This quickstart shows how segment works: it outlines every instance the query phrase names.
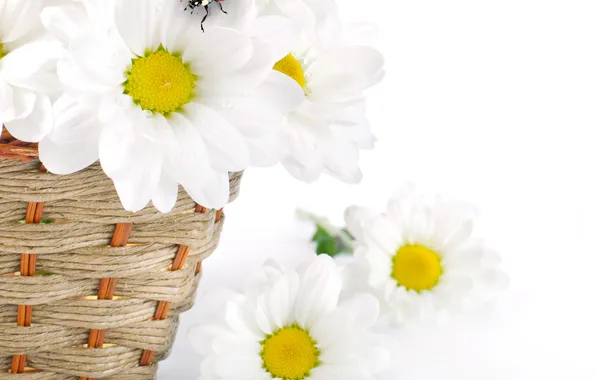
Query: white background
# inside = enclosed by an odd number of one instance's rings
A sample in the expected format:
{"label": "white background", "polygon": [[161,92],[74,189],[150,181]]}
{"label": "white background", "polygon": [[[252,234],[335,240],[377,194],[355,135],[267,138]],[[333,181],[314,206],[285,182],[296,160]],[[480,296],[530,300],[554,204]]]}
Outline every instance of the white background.
{"label": "white background", "polygon": [[[220,248],[205,264],[200,292],[226,285],[237,288],[269,256],[293,263],[309,255],[309,227],[294,220],[294,209],[300,205],[339,222],[344,208],[353,203],[381,207],[397,185],[410,181],[425,190],[451,195],[477,204],[482,211],[481,229],[490,245],[500,251],[511,282],[492,317],[466,316],[450,325],[403,330],[397,335],[398,373],[391,379],[416,380],[576,380],[596,378],[596,283],[596,218],[596,148],[596,2],[592,0],[368,0],[341,0],[343,13],[348,19],[374,22],[380,29],[379,47],[386,56],[387,79],[370,93],[369,115],[379,140],[376,150],[362,156],[363,183],[351,187],[327,178],[311,186],[296,182],[280,168],[247,171],[240,198],[226,209],[227,220]],[[198,361],[186,339],[186,331],[201,304],[199,297],[193,310],[184,315],[172,356],[160,366],[159,379],[197,379],[199,371]]]}

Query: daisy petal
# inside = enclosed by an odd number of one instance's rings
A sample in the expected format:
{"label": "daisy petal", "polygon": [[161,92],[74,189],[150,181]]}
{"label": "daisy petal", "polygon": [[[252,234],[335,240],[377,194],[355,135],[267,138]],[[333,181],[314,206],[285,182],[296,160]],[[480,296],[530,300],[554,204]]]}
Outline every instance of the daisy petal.
{"label": "daisy petal", "polygon": [[167,174],[162,172],[159,182],[152,196],[152,202],[156,209],[161,212],[166,213],[172,210],[176,203],[177,198],[178,194],[178,186],[177,182],[171,179]]}
{"label": "daisy petal", "polygon": [[240,171],[246,169],[249,164],[249,153],[248,148],[241,134],[222,116],[210,108],[198,103],[190,103],[187,107],[188,120],[193,123],[194,126],[204,139],[210,157],[212,157],[212,165],[217,170],[229,172]]}
{"label": "daisy petal", "polygon": [[131,51],[138,56],[144,56],[146,49],[153,50],[157,49],[159,45],[157,37],[159,32],[157,21],[160,17],[159,10],[164,6],[176,6],[172,1],[170,5],[160,4],[164,1],[154,0],[128,0],[116,2],[116,26],[120,35],[123,39]]}
{"label": "daisy petal", "polygon": [[284,57],[298,44],[299,30],[296,25],[284,17],[272,15],[260,17],[255,20],[251,32],[251,36],[266,42],[275,61],[281,60]]}
{"label": "daisy petal", "polygon": [[24,118],[13,120],[5,123],[6,128],[10,131],[13,136],[22,141],[33,142],[37,142],[50,132],[53,124],[52,107],[50,100],[47,96],[37,95],[32,112]]}
{"label": "daisy petal", "polygon": [[32,76],[51,60],[56,59],[61,55],[62,50],[58,45],[46,42],[33,42],[17,48],[4,57],[0,62],[1,68],[0,73],[0,77],[10,83],[28,78]]}
{"label": "daisy petal", "polygon": [[[197,43],[187,44],[186,49],[183,53],[183,59],[194,64],[193,71],[203,76],[214,75],[224,75],[242,67],[250,60],[253,53],[253,47],[249,38],[238,31],[231,29],[215,27],[208,30],[203,33],[195,28],[191,28],[187,33],[185,38],[189,41],[195,41]],[[221,42],[226,40],[226,44]]]}
{"label": "daisy petal", "polygon": [[39,143],[39,152],[40,160],[51,173],[63,175],[73,173],[81,170],[95,163],[99,158],[98,147],[96,141],[82,141],[71,144],[57,144],[47,137]]}

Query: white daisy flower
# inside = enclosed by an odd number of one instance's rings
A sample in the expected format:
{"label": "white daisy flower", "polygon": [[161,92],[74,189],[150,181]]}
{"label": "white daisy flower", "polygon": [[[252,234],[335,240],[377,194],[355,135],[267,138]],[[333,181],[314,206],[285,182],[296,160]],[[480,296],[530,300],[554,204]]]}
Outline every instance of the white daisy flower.
{"label": "white daisy flower", "polygon": [[469,205],[439,197],[431,198],[419,193],[414,188],[409,187],[390,200],[386,213],[379,214],[357,207],[349,208],[346,212],[346,222],[355,239],[355,261],[346,267],[345,280],[349,291],[369,291],[380,299],[383,316],[389,321],[396,322],[410,321],[416,319],[435,319],[439,310],[452,311],[475,301],[503,287],[507,282],[507,277],[500,268],[500,256],[485,246],[483,241],[473,235],[474,209]]}
{"label": "white daisy flower", "polygon": [[334,262],[329,256],[318,256],[312,263],[298,271],[281,269],[277,264],[268,263],[257,274],[242,294],[231,292],[217,292],[206,298],[215,301],[203,309],[209,314],[202,318],[200,324],[190,329],[190,340],[198,351],[206,356],[201,367],[201,380],[233,379],[238,380],[261,380],[272,379],[295,380],[371,380],[388,367],[389,355],[382,338],[370,332],[378,314],[378,303],[371,295],[361,295],[343,303],[338,303],[341,286],[341,278]]}
{"label": "white daisy flower", "polygon": [[55,63],[62,53],[62,49],[50,36],[43,27],[40,20],[40,14],[43,4],[41,0],[0,0],[0,125],[4,124],[10,133],[19,140],[30,142],[36,142],[43,138],[52,128],[52,115],[51,98],[59,89],[58,81],[55,72]]}
{"label": "white daisy flower", "polygon": [[284,151],[281,161],[291,174],[304,181],[311,182],[319,178],[325,172],[351,184],[357,182],[363,177],[358,166],[360,149],[371,149],[375,141],[365,115],[365,104],[364,91],[379,82],[384,74],[383,68],[384,62],[382,55],[370,46],[350,44],[342,37],[343,31],[337,15],[336,4],[332,1],[259,0],[261,14],[281,14],[293,19],[301,31],[301,41],[289,51],[287,55],[275,64],[274,69],[293,79],[294,85],[303,91],[303,101],[299,107],[288,114],[282,140]]}
{"label": "white daisy flower", "polygon": [[248,37],[237,30],[216,26],[201,31],[200,21],[188,16],[174,0],[122,0],[102,1],[85,0],[71,6],[49,8],[42,15],[46,27],[59,36],[68,48],[67,56],[58,63],[58,73],[66,94],[54,105],[57,121],[51,134],[40,143],[40,158],[51,172],[65,174],[82,169],[98,159],[107,175],[113,180],[124,207],[130,211],[139,211],[151,200],[160,211],[168,211],[175,205],[179,183],[195,201],[208,208],[220,208],[229,200],[228,172],[239,171],[271,159],[270,145],[261,143],[275,138],[282,123],[282,114],[299,102],[301,94],[269,74],[274,61]]}

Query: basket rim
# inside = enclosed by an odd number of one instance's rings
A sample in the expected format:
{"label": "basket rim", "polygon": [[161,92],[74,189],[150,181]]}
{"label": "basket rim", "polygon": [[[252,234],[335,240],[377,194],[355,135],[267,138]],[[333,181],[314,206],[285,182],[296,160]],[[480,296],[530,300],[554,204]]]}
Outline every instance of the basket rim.
{"label": "basket rim", "polygon": [[25,162],[33,161],[39,157],[38,143],[31,143],[22,141],[17,139],[13,136],[10,133],[3,125],[2,127],[2,132],[0,138],[0,158],[14,159],[18,159]]}

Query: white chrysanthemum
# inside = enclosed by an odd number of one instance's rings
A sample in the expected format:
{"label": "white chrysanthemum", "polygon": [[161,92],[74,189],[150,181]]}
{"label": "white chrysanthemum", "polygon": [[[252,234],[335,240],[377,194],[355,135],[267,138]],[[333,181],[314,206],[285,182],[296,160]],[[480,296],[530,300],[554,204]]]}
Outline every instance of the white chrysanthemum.
{"label": "white chrysanthemum", "polygon": [[268,51],[254,44],[252,39],[234,29],[213,26],[201,32],[200,21],[181,10],[179,2],[168,0],[83,0],[81,5],[47,8],[42,15],[46,27],[63,40],[68,49],[67,57],[58,63],[58,73],[67,94],[54,105],[57,120],[52,133],[40,143],[40,157],[50,172],[67,174],[85,167],[99,159],[104,170],[113,181],[125,208],[131,211],[141,210],[151,200],[160,211],[169,211],[175,204],[179,183],[194,200],[206,207],[219,208],[228,201],[228,172],[244,170],[250,165],[271,164],[270,140],[275,139],[282,122],[281,115],[300,101],[300,93],[269,73],[274,62]]}
{"label": "white chrysanthemum", "polygon": [[322,173],[326,172],[344,181],[352,183],[360,181],[362,175],[358,166],[360,150],[373,148],[374,139],[365,115],[365,104],[364,91],[379,82],[384,74],[383,68],[384,62],[382,55],[372,47],[346,43],[334,1],[258,0],[261,14],[281,14],[292,19],[301,30],[301,41],[289,51],[287,56],[275,64],[275,69],[294,79],[294,85],[303,91],[303,103],[288,115],[282,139],[283,153],[282,162],[292,175],[309,183],[319,178]]}
{"label": "white chrysanthemum", "polygon": [[376,214],[369,210],[357,207],[349,208],[346,212],[346,220],[348,227],[355,239],[355,261],[346,267],[346,286],[357,291],[370,291],[380,299],[384,317],[395,322],[400,322],[420,318],[427,319],[436,317],[439,310],[452,310],[478,300],[477,296],[485,296],[502,287],[507,282],[507,276],[501,271],[499,255],[484,245],[483,241],[473,236],[473,210],[469,205],[437,197],[433,199],[426,197],[410,187],[390,200],[386,213]]}
{"label": "white chrysanthemum", "polygon": [[40,14],[43,4],[41,0],[0,0],[0,125],[4,124],[11,134],[22,141],[36,142],[43,138],[52,128],[52,115],[51,98],[59,88],[55,72],[55,64],[62,51],[59,45],[51,39],[40,22]]}
{"label": "white chrysanthemum", "polygon": [[201,380],[233,379],[238,380],[301,379],[324,380],[371,380],[388,366],[389,356],[382,338],[369,331],[378,314],[378,303],[371,295],[361,295],[338,305],[341,284],[341,280],[337,267],[329,256],[319,256],[311,264],[299,271],[285,270],[274,264],[265,265],[242,294],[232,292],[211,294],[212,305],[206,299],[201,301],[207,314],[201,320],[200,324],[190,329],[190,339],[198,351],[206,356],[201,367]]}

